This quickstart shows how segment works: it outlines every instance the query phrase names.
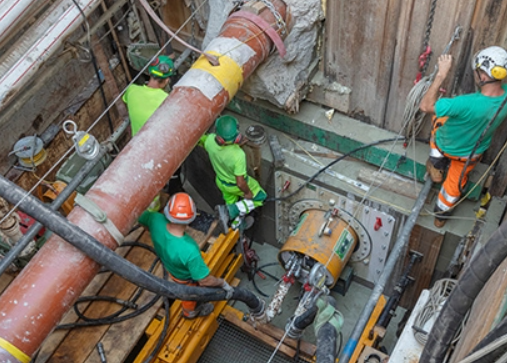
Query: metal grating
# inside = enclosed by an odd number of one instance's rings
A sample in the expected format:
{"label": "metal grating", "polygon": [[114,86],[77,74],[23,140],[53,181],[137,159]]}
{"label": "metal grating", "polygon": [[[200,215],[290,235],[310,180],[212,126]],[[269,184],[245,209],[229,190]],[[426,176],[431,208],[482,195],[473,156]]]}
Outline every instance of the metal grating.
{"label": "metal grating", "polygon": [[[206,349],[198,361],[198,363],[263,363],[268,362],[274,349],[266,345],[242,331],[226,321],[219,319],[219,327]],[[301,358],[294,360],[281,353],[277,353],[271,362],[274,363],[308,363],[309,361]]]}

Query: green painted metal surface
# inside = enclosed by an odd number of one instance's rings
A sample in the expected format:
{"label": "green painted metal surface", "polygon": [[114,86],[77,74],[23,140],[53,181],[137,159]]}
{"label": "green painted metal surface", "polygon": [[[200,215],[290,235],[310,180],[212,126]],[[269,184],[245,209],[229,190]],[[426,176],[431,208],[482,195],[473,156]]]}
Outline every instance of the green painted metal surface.
{"label": "green painted metal surface", "polygon": [[[310,123],[302,121],[280,110],[270,109],[236,97],[228,104],[228,109],[238,114],[288,134],[317,144],[340,153],[345,154],[366,144],[365,143],[335,132],[332,132]],[[390,153],[388,149],[377,146],[374,146],[357,152],[352,155],[356,158],[377,166],[383,165],[384,169],[395,172],[409,178],[414,178],[414,169],[416,179],[420,182],[424,182],[424,176],[426,172],[425,164],[395,152]],[[480,196],[482,187],[478,187],[473,190],[468,199],[477,200]],[[468,188],[472,188],[474,184],[472,181],[468,183]],[[390,146],[391,142],[385,145]]]}

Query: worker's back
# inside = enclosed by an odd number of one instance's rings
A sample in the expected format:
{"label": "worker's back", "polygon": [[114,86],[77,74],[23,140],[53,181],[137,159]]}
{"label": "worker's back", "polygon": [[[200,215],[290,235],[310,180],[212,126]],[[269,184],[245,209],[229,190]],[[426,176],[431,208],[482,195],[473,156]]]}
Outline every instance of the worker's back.
{"label": "worker's back", "polygon": [[218,178],[223,182],[231,184],[236,184],[235,176],[246,176],[246,160],[245,153],[238,144],[231,144],[223,146],[217,144],[215,138],[216,134],[209,134],[204,143],[204,147],[208,153],[214,170]]}
{"label": "worker's back", "polygon": [[166,99],[168,95],[163,89],[149,87],[145,85],[141,86],[133,84],[134,85],[129,86],[122,98],[127,105],[132,129],[132,136],[134,136],[142,127],[161,104]]}

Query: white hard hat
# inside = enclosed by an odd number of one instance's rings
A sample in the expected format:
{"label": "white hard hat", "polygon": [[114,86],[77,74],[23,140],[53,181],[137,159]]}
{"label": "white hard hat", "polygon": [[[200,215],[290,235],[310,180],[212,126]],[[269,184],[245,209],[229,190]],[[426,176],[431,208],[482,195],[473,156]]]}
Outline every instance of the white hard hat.
{"label": "white hard hat", "polygon": [[501,47],[495,46],[491,46],[480,51],[473,57],[472,62],[472,68],[475,70],[480,69],[484,71],[487,75],[493,79],[497,80],[501,80],[507,77],[507,51]]}

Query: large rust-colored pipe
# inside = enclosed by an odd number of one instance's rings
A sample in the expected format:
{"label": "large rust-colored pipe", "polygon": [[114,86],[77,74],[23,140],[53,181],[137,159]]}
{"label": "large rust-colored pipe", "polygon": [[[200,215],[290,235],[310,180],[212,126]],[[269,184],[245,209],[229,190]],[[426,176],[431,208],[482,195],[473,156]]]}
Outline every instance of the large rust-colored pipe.
{"label": "large rust-colored pipe", "polygon": [[[211,67],[206,60],[199,59],[177,84],[169,96],[137,135],[131,141],[86,195],[104,210],[110,219],[122,233],[126,234],[146,207],[195,146],[199,138],[203,135],[234,95],[244,79],[251,75],[255,68],[267,58],[273,43],[252,21],[236,17],[225,23],[219,36],[209,44],[207,50],[215,54],[222,54],[219,67]],[[100,269],[96,263],[60,238],[53,235],[0,298],[0,362],[27,361],[36,351],[46,337]],[[117,244],[104,227],[77,206],[68,216],[69,220],[110,248],[115,249]],[[275,24],[275,18],[267,8],[258,15],[270,24]],[[285,19],[285,4],[280,0],[274,0],[273,5]]]}

